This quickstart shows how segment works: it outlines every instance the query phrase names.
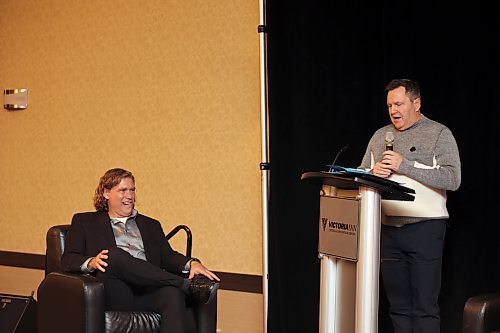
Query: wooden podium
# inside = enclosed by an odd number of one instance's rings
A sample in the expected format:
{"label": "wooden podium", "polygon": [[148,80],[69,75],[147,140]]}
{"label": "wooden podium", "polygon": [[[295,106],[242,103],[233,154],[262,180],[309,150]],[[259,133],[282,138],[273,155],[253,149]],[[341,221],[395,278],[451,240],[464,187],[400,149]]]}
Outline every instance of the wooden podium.
{"label": "wooden podium", "polygon": [[300,179],[311,183],[321,185],[320,200],[319,237],[318,250],[321,261],[320,302],[319,329],[320,333],[374,333],[378,331],[379,274],[380,250],[381,199],[392,200],[414,201],[413,190],[395,182],[366,173],[360,170],[335,167],[333,172],[305,172]]}

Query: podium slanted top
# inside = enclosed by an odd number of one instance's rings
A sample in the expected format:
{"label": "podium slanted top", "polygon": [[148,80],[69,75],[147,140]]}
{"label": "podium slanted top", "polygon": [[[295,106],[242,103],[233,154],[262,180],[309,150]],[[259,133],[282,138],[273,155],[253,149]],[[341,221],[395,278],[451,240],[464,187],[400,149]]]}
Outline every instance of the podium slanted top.
{"label": "podium slanted top", "polygon": [[333,165],[329,165],[329,171],[313,172],[306,172],[301,175],[301,180],[315,184],[322,185],[328,185],[343,189],[356,189],[360,186],[364,186],[376,189],[380,192],[382,199],[389,200],[413,201],[415,192],[414,190],[391,180],[376,176],[363,170],[349,168]]}

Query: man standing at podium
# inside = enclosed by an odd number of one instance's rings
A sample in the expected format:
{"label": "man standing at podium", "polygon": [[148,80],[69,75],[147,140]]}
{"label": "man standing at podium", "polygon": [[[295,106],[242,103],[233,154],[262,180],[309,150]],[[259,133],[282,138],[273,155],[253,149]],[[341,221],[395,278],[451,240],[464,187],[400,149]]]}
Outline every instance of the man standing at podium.
{"label": "man standing at podium", "polygon": [[428,118],[421,113],[421,97],[418,82],[406,79],[394,79],[386,87],[388,112],[392,123],[376,131],[370,140],[360,167],[370,171],[375,175],[393,180],[416,191],[414,202],[382,200],[381,261],[382,278],[390,305],[390,315],[396,333],[429,333],[440,332],[440,318],[438,300],[441,284],[442,255],[448,214],[446,206],[446,190],[458,190],[461,180],[460,159],[456,142],[450,130],[445,126]]}

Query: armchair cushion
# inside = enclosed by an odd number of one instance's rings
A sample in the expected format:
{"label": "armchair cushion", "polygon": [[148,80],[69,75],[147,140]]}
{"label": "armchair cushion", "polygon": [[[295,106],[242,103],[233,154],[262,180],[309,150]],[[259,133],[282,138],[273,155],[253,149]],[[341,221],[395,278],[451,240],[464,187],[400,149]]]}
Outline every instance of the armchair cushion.
{"label": "armchair cushion", "polygon": [[137,333],[160,333],[160,325],[161,317],[158,313],[152,312],[128,312],[110,311],[106,311],[105,316],[105,332]]}

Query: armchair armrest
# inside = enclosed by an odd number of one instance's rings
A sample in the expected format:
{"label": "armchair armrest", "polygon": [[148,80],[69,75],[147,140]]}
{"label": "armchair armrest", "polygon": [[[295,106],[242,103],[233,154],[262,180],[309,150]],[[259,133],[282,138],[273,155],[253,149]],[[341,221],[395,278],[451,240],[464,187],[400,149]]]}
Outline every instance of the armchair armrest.
{"label": "armchair armrest", "polygon": [[[211,333],[216,332],[217,316],[217,296],[216,294],[212,301],[208,304],[191,304],[196,320],[199,333]],[[191,258],[192,248],[192,233],[189,227],[185,225],[178,225],[165,236],[166,240],[168,241],[177,234],[180,230],[184,230],[186,234],[186,256]]]}
{"label": "armchair armrest", "polygon": [[39,309],[38,314],[39,328],[40,332],[79,332],[83,333],[92,332],[104,332],[105,298],[103,284],[91,275],[75,274],[52,272],[45,277],[38,289],[38,299]]}
{"label": "armchair armrest", "polygon": [[469,298],[464,307],[463,322],[463,333],[489,333],[493,331],[500,331],[500,294],[486,294],[484,295],[476,296]]}
{"label": "armchair armrest", "polygon": [[212,301],[208,304],[197,304],[193,309],[197,324],[198,328],[197,332],[202,333],[211,333],[216,332],[217,320],[217,296],[216,294]]}
{"label": "armchair armrest", "polygon": [[186,234],[186,254],[184,254],[188,257],[191,257],[192,249],[192,233],[190,229],[190,228],[185,225],[178,225],[165,236],[167,237],[165,237],[167,241],[169,240],[181,230],[184,230]]}

